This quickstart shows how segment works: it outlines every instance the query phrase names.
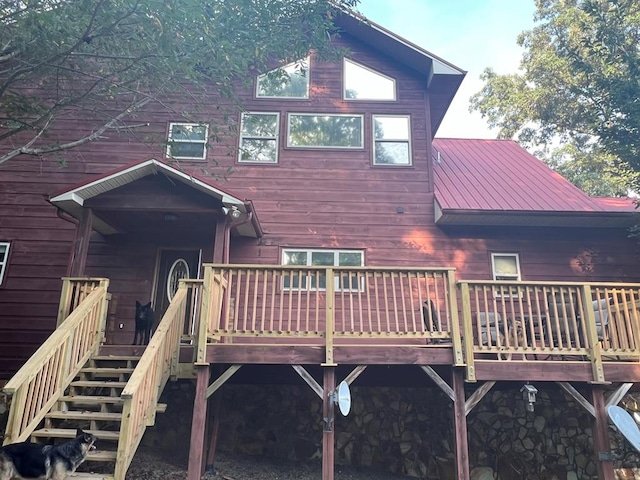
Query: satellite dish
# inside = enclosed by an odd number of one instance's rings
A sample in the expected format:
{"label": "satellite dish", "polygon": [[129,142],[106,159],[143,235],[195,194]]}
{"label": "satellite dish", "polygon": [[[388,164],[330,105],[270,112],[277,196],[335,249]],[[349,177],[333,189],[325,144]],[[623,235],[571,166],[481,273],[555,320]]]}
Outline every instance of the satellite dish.
{"label": "satellite dish", "polygon": [[612,406],[607,407],[607,413],[610,419],[620,432],[639,453],[640,451],[640,431],[637,424],[628,412],[624,409],[618,406],[610,405]]}
{"label": "satellite dish", "polygon": [[346,416],[349,414],[351,406],[351,396],[349,386],[346,381],[342,381],[338,386],[336,391],[335,402],[338,406],[342,415]]}

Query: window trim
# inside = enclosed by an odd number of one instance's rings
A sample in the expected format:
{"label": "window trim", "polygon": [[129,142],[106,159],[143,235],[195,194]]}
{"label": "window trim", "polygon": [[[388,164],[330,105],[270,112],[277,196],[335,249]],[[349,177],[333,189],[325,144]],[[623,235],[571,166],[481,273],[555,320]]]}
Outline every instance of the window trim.
{"label": "window trim", "polygon": [[[237,163],[257,165],[279,165],[280,130],[281,126],[280,121],[280,113],[271,111],[249,111],[245,112],[241,112],[239,137]],[[242,143],[244,138],[248,139],[267,140],[275,140],[276,148],[275,147],[276,156],[274,162],[265,162],[253,160],[242,160]],[[276,128],[274,137],[262,137],[250,136],[246,137],[243,135],[244,115],[276,115]]]}
{"label": "window trim", "polygon": [[497,279],[496,270],[495,257],[511,257],[516,259],[517,278],[506,280],[502,280],[505,281],[521,281],[522,279],[520,263],[519,254],[517,253],[509,253],[498,252],[494,253],[491,253],[491,261],[492,277],[494,281],[501,281]]}
{"label": "window trim", "polygon": [[[366,266],[365,257],[365,250],[361,249],[342,249],[308,248],[291,248],[287,247],[281,249],[281,264],[284,266],[297,266],[290,264],[284,264],[286,252],[303,252],[307,253],[307,265],[296,265],[299,266],[311,266],[311,254],[316,252],[325,253],[332,252],[334,255],[334,264],[333,267],[338,267],[341,265],[336,265],[335,262],[339,260],[339,253],[360,253],[361,257],[361,267]],[[352,288],[342,290],[340,287],[341,278],[337,276],[334,280],[334,291],[337,292],[343,291],[348,292],[358,291]],[[299,288],[285,287],[283,278],[281,287],[283,291],[290,291],[295,292],[301,290],[306,291],[308,288]],[[307,290],[312,291],[318,291],[322,292],[326,291],[326,287],[322,288],[317,286],[312,289],[310,285]],[[360,286],[360,291],[364,291],[364,278],[362,278],[362,283]],[[327,265],[323,267],[331,267]]]}
{"label": "window trim", "polygon": [[[305,58],[271,69],[264,73],[255,76],[255,80],[254,97],[257,99],[272,99],[295,100],[308,100],[310,95],[311,83],[311,56],[304,57]],[[299,63],[303,63],[307,65],[307,74],[306,76],[307,80],[306,93],[304,97],[281,96],[277,96],[259,95],[259,86],[260,78],[280,68],[284,69],[292,65],[295,65]]]}
{"label": "window trim", "polygon": [[[343,101],[354,102],[397,102],[397,82],[395,78],[382,73],[379,71],[360,63],[346,57],[343,57],[342,94]],[[348,62],[363,69],[392,81],[393,85],[393,98],[389,99],[369,98],[347,98],[346,93],[347,80],[346,63]]]}
{"label": "window trim", "polygon": [[[303,112],[287,112],[286,139],[286,147],[292,149],[312,149],[335,150],[364,150],[365,144],[364,139],[365,135],[364,131],[365,127],[365,118],[364,114],[321,113]],[[360,141],[360,145],[355,147],[345,146],[333,146],[311,145],[290,145],[290,137],[291,117],[294,116],[307,116],[312,117],[316,116],[337,117],[355,117],[360,118],[361,122]]]}
{"label": "window trim", "polygon": [[[377,167],[394,168],[413,167],[412,140],[412,126],[411,115],[407,114],[403,115],[387,114],[372,114],[371,119],[372,156],[372,165]],[[375,124],[376,118],[406,118],[408,122],[408,139],[398,139],[394,138],[386,139],[375,139]],[[385,164],[376,162],[376,145],[378,142],[385,143],[398,143],[402,142],[407,143],[409,159],[408,164]]]}
{"label": "window trim", "polygon": [[5,246],[6,249],[2,258],[0,258],[0,286],[3,285],[7,268],[11,246],[11,242],[6,242],[2,241],[4,242],[0,242],[0,246]]}
{"label": "window trim", "polygon": [[[167,139],[166,157],[171,159],[188,160],[197,160],[202,161],[207,159],[207,145],[208,141],[209,125],[204,123],[173,122],[169,122],[169,126]],[[172,140],[173,128],[175,126],[205,126],[205,135],[203,140]],[[174,143],[203,143],[203,157],[181,156],[176,156],[171,154],[172,141]]]}

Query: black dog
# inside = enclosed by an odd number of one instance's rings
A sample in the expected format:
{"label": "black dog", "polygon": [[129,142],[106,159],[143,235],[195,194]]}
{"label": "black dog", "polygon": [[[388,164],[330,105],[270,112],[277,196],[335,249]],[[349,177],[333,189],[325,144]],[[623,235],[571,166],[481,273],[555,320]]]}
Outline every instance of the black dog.
{"label": "black dog", "polygon": [[91,434],[78,429],[76,433],[76,438],[59,445],[44,445],[27,442],[10,444],[0,448],[0,480],[9,480],[14,478],[52,480],[64,480],[69,475],[75,472],[78,466],[85,461],[90,450],[94,449],[95,436]]}
{"label": "black dog", "polygon": [[136,301],[135,328],[135,332],[133,342],[132,344],[147,345],[149,342],[152,328],[155,322],[155,316],[150,302],[143,306],[139,301]]}

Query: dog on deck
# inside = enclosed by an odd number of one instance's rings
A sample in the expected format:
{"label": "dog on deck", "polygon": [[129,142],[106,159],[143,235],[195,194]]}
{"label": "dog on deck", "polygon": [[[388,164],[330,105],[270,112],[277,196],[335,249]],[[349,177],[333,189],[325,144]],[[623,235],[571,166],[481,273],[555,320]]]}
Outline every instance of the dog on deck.
{"label": "dog on deck", "polygon": [[135,331],[132,345],[148,345],[151,334],[151,331],[155,322],[155,314],[150,302],[144,305],[143,305],[138,301],[136,301],[135,326]]}
{"label": "dog on deck", "polygon": [[[508,331],[510,347],[526,347],[527,344],[524,332],[524,326],[521,320],[508,320],[506,327]],[[498,358],[501,359],[511,360],[513,356],[512,352],[504,354],[498,354]],[[504,334],[501,330],[499,333],[502,348],[507,348]],[[522,359],[527,360],[526,354],[522,354]]]}
{"label": "dog on deck", "polygon": [[76,438],[58,445],[44,445],[27,442],[10,444],[0,448],[0,480],[10,480],[15,478],[24,479],[55,480],[63,480],[73,473],[85,461],[90,450],[95,449],[96,436],[78,429],[76,433]]}

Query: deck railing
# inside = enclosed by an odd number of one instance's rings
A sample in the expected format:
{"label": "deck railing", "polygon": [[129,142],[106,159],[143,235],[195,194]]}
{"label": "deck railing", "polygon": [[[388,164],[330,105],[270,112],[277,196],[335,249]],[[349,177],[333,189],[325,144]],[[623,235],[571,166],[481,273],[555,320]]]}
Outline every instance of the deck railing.
{"label": "deck railing", "polygon": [[57,326],[59,326],[88,295],[96,288],[101,285],[104,280],[103,278],[75,277],[62,277],[63,283],[61,293],[57,321]]}
{"label": "deck railing", "polygon": [[81,293],[82,301],[75,302],[73,310],[36,352],[10,380],[2,390],[13,397],[4,440],[5,444],[26,441],[92,354],[97,351],[104,338],[108,298],[107,290],[109,281],[105,279],[65,279],[70,288]]}
{"label": "deck railing", "polygon": [[474,380],[474,359],[485,354],[495,354],[497,359],[550,360],[584,357],[592,362],[595,381],[604,382],[602,363],[608,357],[621,358],[640,358],[639,329],[640,289],[638,285],[624,284],[549,282],[467,281],[458,281],[461,291],[464,345],[468,380]]}
{"label": "deck railing", "polygon": [[185,324],[189,323],[192,296],[199,287],[197,284],[183,280],[166,312],[160,322],[121,395],[124,400],[121,430],[117,451],[115,474],[115,480],[123,480],[136,450],[147,426],[154,425],[158,399],[169,377],[177,375],[179,347]]}
{"label": "deck railing", "polygon": [[[242,342],[249,338],[257,338],[268,343],[269,339],[302,339],[306,342],[324,344],[327,348],[327,364],[332,362],[331,353],[334,340],[355,342],[359,339],[415,339],[422,345],[429,339],[452,340],[455,348],[460,339],[455,285],[452,268],[406,268],[240,265],[222,265],[206,264],[205,269],[205,281],[202,309],[207,327],[206,334],[207,339],[223,338],[227,341]],[[462,363],[461,351],[458,344],[457,363]]]}

